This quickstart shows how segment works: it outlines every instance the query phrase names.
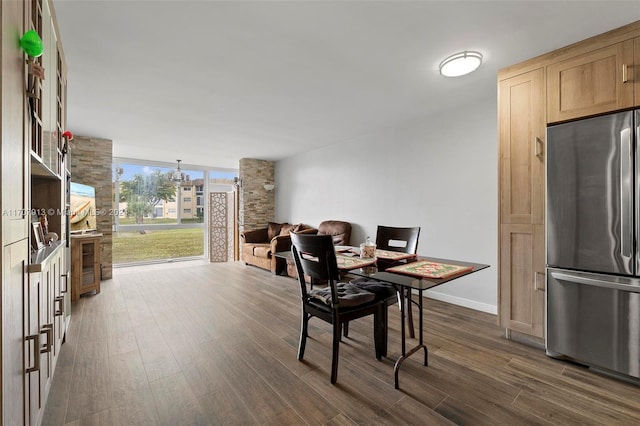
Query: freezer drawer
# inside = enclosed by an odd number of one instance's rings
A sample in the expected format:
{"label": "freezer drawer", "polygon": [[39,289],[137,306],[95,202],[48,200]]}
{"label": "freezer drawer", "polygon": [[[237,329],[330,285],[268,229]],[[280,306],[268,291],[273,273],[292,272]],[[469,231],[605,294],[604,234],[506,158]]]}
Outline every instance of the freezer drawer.
{"label": "freezer drawer", "polygon": [[546,347],[548,355],[556,357],[564,356],[584,364],[609,370],[640,379],[640,279],[579,272],[549,268],[547,272],[547,332]]}

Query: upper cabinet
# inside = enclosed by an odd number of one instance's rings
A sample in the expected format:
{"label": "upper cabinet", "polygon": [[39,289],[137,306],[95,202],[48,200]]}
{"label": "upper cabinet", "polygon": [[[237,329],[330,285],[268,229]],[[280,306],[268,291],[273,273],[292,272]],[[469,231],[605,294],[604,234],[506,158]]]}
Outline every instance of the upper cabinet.
{"label": "upper cabinet", "polygon": [[32,4],[33,12],[33,27],[39,30],[43,43],[44,50],[42,55],[36,59],[45,70],[45,80],[38,81],[31,79],[31,84],[35,86],[30,99],[33,120],[31,128],[32,174],[60,178],[63,174],[62,166],[63,158],[63,140],[62,136],[64,119],[64,96],[66,91],[64,63],[53,16],[50,9],[48,1],[34,0]]}
{"label": "upper cabinet", "polygon": [[550,64],[547,68],[547,91],[548,95],[547,114],[549,123],[563,121],[634,107],[634,88],[636,69],[640,63],[634,64],[634,40],[630,39],[613,45],[595,50],[555,63]]}

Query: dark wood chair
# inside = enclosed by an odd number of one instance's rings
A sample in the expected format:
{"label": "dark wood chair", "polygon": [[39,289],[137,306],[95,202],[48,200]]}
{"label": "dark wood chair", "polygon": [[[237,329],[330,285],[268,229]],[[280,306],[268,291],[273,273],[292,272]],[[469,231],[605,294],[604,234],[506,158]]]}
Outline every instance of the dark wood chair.
{"label": "dark wood chair", "polygon": [[[410,254],[417,254],[417,249],[421,227],[402,227],[378,226],[376,236],[376,249],[382,250],[393,251]],[[387,310],[388,306],[398,303],[402,303],[398,292],[392,290],[392,286],[388,284],[388,288],[386,291],[381,287],[380,283],[360,278],[351,282],[362,288],[376,293],[378,297],[383,299],[385,304],[384,319],[385,330],[388,325],[388,317]],[[407,308],[406,313],[407,317],[409,334],[411,338],[415,338],[415,332],[413,322],[411,294],[409,294],[405,304]],[[378,270],[383,271],[387,268],[401,264],[406,263],[408,260],[392,261],[378,258],[376,262]],[[344,328],[344,335],[348,337],[348,323]],[[386,349],[386,340],[382,345]],[[387,352],[383,352],[384,357]]]}
{"label": "dark wood chair", "polygon": [[[417,254],[420,231],[421,227],[402,227],[378,226],[376,236],[376,249],[393,251],[410,254]],[[406,312],[407,316],[409,333],[411,338],[415,338],[415,334],[412,311],[411,294],[409,293]],[[407,262],[406,260],[394,261],[381,260],[377,262],[378,269],[381,270]],[[396,297],[389,297],[386,301],[387,306],[391,305],[397,302],[400,303],[399,293]]]}
{"label": "dark wood chair", "polygon": [[[303,359],[308,333],[308,322],[311,317],[316,317],[333,325],[332,363],[331,372],[331,383],[335,384],[337,380],[339,346],[341,339],[341,330],[343,323],[373,314],[375,355],[379,361],[384,351],[382,344],[386,341],[383,315],[386,308],[383,301],[378,298],[372,293],[353,284],[339,282],[339,274],[332,237],[328,235],[311,235],[291,234],[292,245],[291,249],[298,274],[302,306],[302,314],[301,329],[298,353],[298,360]],[[304,277],[306,275],[314,280],[327,282],[327,287],[308,290]]]}

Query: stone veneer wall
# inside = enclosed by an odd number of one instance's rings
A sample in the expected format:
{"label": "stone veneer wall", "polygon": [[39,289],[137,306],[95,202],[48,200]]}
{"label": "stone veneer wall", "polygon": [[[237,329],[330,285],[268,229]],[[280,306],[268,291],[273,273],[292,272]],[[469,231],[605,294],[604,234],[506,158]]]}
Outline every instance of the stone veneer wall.
{"label": "stone veneer wall", "polygon": [[113,261],[112,257],[113,201],[112,168],[112,141],[105,139],[76,136],[70,143],[70,172],[72,181],[88,185],[95,186],[96,195],[97,223],[98,232],[103,234],[101,242],[101,267],[102,279],[112,278],[112,271]]}
{"label": "stone veneer wall", "polygon": [[244,158],[240,160],[239,167],[239,177],[242,183],[240,190],[239,213],[239,221],[240,231],[256,229],[266,227],[268,222],[274,221],[275,215],[275,200],[274,191],[266,191],[263,186],[266,183],[274,183],[275,175],[275,163],[271,161]]}

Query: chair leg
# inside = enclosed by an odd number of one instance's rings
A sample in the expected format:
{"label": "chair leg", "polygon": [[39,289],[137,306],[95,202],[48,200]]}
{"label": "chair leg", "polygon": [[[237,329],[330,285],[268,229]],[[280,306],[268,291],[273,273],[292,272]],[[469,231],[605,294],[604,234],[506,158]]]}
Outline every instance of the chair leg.
{"label": "chair leg", "polygon": [[349,322],[346,322],[342,324],[343,330],[343,335],[345,338],[348,337],[349,329]]}
{"label": "chair leg", "polygon": [[298,360],[302,360],[304,355],[306,345],[306,341],[308,334],[308,326],[309,316],[304,310],[302,314],[301,329],[298,353]]}
{"label": "chair leg", "polygon": [[332,354],[331,377],[331,384],[335,384],[337,382],[338,364],[339,347],[341,334],[341,325],[338,321],[334,321],[333,326],[333,343]]}
{"label": "chair leg", "polygon": [[408,326],[409,334],[411,338],[415,338],[415,333],[413,319],[412,310],[412,306],[411,291],[409,291],[407,297],[407,308],[405,311],[407,312]]}
{"label": "chair leg", "polygon": [[382,316],[381,323],[383,328],[381,331],[381,350],[380,357],[387,357],[388,337],[388,307],[387,303],[383,303],[382,306],[381,318]]}
{"label": "chair leg", "polygon": [[380,361],[382,357],[386,355],[386,334],[385,319],[384,310],[386,310],[386,304],[381,304],[377,311],[374,315],[374,343],[375,349],[376,359]]}

